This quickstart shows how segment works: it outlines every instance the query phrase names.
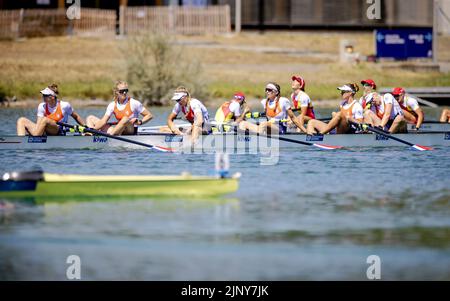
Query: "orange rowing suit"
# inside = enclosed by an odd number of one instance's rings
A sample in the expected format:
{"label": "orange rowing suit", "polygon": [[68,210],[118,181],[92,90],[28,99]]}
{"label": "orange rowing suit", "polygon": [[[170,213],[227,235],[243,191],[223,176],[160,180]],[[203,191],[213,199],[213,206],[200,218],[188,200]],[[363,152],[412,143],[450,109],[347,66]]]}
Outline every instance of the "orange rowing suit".
{"label": "orange rowing suit", "polygon": [[46,102],[45,107],[45,111],[44,116],[55,121],[56,122],[60,122],[64,117],[63,113],[61,108],[60,101],[57,101],[57,107],[55,111],[56,112],[51,113],[48,108],[48,104]]}
{"label": "orange rowing suit", "polygon": [[129,118],[134,115],[131,109],[131,99],[129,98],[125,107],[123,110],[119,110],[117,106],[117,101],[115,101],[115,105],[113,113],[119,123],[122,118],[127,117]]}

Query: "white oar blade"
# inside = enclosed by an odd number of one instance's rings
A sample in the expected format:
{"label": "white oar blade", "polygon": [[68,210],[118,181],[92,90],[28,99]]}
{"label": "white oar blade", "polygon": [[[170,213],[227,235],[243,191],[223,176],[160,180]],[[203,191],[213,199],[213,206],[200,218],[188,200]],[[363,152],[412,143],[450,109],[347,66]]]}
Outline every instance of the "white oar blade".
{"label": "white oar blade", "polygon": [[173,149],[169,148],[162,147],[158,146],[153,146],[154,149],[164,152],[173,152]]}
{"label": "white oar blade", "polygon": [[327,150],[340,149],[343,147],[339,146],[334,146],[322,144],[314,143],[313,145],[319,148]]}
{"label": "white oar blade", "polygon": [[425,146],[417,145],[413,145],[412,147],[417,150],[422,151],[426,151],[433,150],[433,148]]}

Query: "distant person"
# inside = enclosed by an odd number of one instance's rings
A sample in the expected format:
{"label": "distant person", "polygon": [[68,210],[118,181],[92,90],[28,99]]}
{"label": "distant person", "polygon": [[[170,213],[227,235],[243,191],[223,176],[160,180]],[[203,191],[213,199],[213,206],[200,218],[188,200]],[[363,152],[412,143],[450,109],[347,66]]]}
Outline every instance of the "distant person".
{"label": "distant person", "polygon": [[444,109],[442,112],[440,119],[440,122],[444,122],[445,124],[445,122],[450,123],[450,109]]}
{"label": "distant person", "polygon": [[236,92],[231,100],[227,101],[220,106],[216,112],[215,117],[216,124],[221,127],[220,131],[229,131],[231,128],[231,122],[233,126],[238,126],[240,122],[244,120],[245,116],[250,110],[248,106],[245,102],[245,95],[241,92]]}
{"label": "distant person", "polygon": [[291,95],[291,100],[293,104],[291,109],[295,110],[300,111],[300,114],[296,117],[299,122],[301,126],[298,130],[306,133],[306,129],[304,125],[306,123],[310,120],[315,118],[315,114],[311,99],[305,91],[306,82],[301,76],[297,75],[293,75],[291,78],[292,82],[291,85],[293,92]]}
{"label": "distant person", "polygon": [[[211,133],[211,128],[209,122],[209,115],[207,109],[200,100],[191,97],[190,93],[184,86],[179,86],[174,92],[172,99],[176,102],[171,113],[170,114],[167,119],[167,127],[161,128],[161,132],[169,132],[180,135],[185,134],[192,134],[191,138],[194,143],[200,135]],[[181,112],[184,117],[192,126],[183,133],[175,124],[174,121]]]}
{"label": "distant person", "polygon": [[43,102],[39,104],[37,112],[37,122],[35,123],[24,117],[20,117],[17,121],[17,136],[25,136],[28,132],[31,136],[54,135],[63,135],[64,133],[61,126],[58,125],[57,122],[63,122],[67,123],[69,116],[72,116],[78,124],[85,125],[85,121],[73,109],[69,103],[58,99],[58,87],[56,84],[52,84],[39,92],[42,94]]}
{"label": "distant person", "polygon": [[[112,135],[133,135],[137,133],[137,127],[151,120],[153,117],[150,111],[145,108],[141,102],[128,95],[129,91],[127,82],[122,81],[117,81],[113,89],[113,101],[109,104],[103,117],[100,119],[95,116],[91,115],[87,117],[87,123],[88,127],[105,132]],[[112,115],[114,115],[118,123],[108,123]],[[140,115],[144,118],[139,119]]]}
{"label": "distant person", "polygon": [[239,126],[239,129],[244,131],[247,130],[254,133],[281,134],[286,134],[287,130],[287,122],[289,118],[299,129],[301,125],[293,113],[289,99],[281,96],[281,91],[280,86],[276,83],[270,82],[265,86],[265,91],[267,98],[261,100],[261,105],[263,106],[267,121],[263,122],[259,125],[254,124],[246,121],[242,121]]}
{"label": "distant person", "polygon": [[405,119],[408,123],[415,124],[415,130],[419,130],[424,120],[424,114],[422,109],[419,105],[418,100],[406,94],[405,90],[400,87],[395,87],[391,93],[398,102],[403,111]]}
{"label": "distant person", "polygon": [[375,82],[371,79],[365,79],[367,80],[362,80],[361,83],[364,89],[363,96],[359,99],[359,103],[360,103],[364,110],[370,109],[370,105],[371,101],[379,94],[376,91],[377,87]]}
{"label": "distant person", "polygon": [[336,128],[336,134],[343,134],[354,133],[358,130],[351,123],[362,123],[364,119],[363,109],[360,103],[354,98],[356,93],[359,91],[359,86],[355,83],[349,83],[337,88],[340,91],[343,101],[340,106],[340,110],[338,113],[334,113],[332,118],[328,124],[318,120],[309,120],[307,127],[307,132],[309,135],[320,134],[326,134]]}

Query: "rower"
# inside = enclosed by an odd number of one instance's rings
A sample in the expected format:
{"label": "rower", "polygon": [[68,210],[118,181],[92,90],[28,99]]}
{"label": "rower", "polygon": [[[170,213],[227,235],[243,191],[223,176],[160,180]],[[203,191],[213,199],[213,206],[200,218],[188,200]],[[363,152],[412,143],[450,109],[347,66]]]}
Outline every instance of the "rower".
{"label": "rower", "polygon": [[[370,105],[369,104],[373,99],[375,96],[379,95],[376,91],[377,86],[375,82],[371,79],[365,79],[367,80],[362,80],[361,83],[364,88],[363,96],[359,99],[359,103],[360,103],[364,110],[370,109]],[[369,105],[369,107],[366,106]]]}
{"label": "rower", "polygon": [[387,93],[382,96],[376,94],[366,106],[366,110],[364,112],[364,122],[369,124],[375,127],[379,127],[384,130],[387,130],[391,133],[397,133],[406,132],[406,122],[404,117],[403,112],[400,106],[392,94]]}
{"label": "rower", "polygon": [[359,90],[359,85],[350,83],[337,88],[341,93],[343,101],[340,106],[340,111],[334,114],[332,118],[328,124],[318,120],[309,120],[307,127],[307,132],[309,135],[313,135],[317,133],[324,134],[328,133],[336,128],[336,133],[339,134],[354,133],[358,130],[350,124],[353,123],[362,123],[364,118],[363,113],[363,109],[361,105],[354,97]]}
{"label": "rower", "polygon": [[215,120],[217,123],[217,128],[222,131],[227,132],[231,129],[230,122],[233,122],[233,126],[237,126],[240,122],[244,120],[245,114],[250,111],[249,107],[245,103],[245,96],[242,92],[238,92],[234,94],[234,95],[232,100],[228,101],[221,105],[217,111],[215,116]]}
{"label": "rower", "polygon": [[32,136],[53,135],[63,135],[64,133],[61,127],[56,122],[67,122],[69,116],[75,119],[78,124],[85,125],[85,121],[73,109],[69,103],[58,99],[58,87],[55,83],[47,87],[40,92],[43,98],[43,102],[39,104],[37,112],[37,122],[35,123],[24,117],[19,118],[17,121],[17,136],[25,136],[27,132]]}
{"label": "rower", "polygon": [[299,122],[301,127],[296,130],[306,133],[306,129],[304,125],[306,123],[311,119],[315,119],[315,115],[311,99],[305,91],[305,86],[306,84],[304,79],[301,76],[295,75],[291,77],[292,83],[291,85],[293,92],[291,95],[291,99],[293,103],[292,109],[295,110],[300,111],[300,114],[296,117]]}
{"label": "rower", "polygon": [[[202,134],[209,134],[211,131],[209,123],[209,115],[207,109],[199,99],[191,98],[189,91],[185,87],[181,86],[176,89],[172,98],[176,103],[172,111],[167,119],[167,126],[171,133],[181,135],[184,133],[174,124],[174,121],[177,117],[179,113],[182,113],[188,122],[192,125],[184,134],[192,133],[192,141],[197,141],[198,136]],[[165,132],[168,128],[162,128],[161,131]]]}
{"label": "rower", "polygon": [[414,98],[407,95],[404,89],[400,87],[393,88],[392,94],[399,104],[403,111],[404,115],[406,121],[410,123],[415,124],[415,130],[419,130],[422,124],[424,119],[424,115],[423,111],[419,105],[418,101]]}
{"label": "rower", "polygon": [[440,122],[444,122],[445,124],[445,122],[450,123],[450,109],[444,109],[442,112],[440,119]]}
{"label": "rower", "polygon": [[260,101],[265,111],[265,115],[268,121],[263,122],[259,125],[254,124],[243,120],[239,125],[239,129],[243,131],[249,130],[249,131],[262,134],[264,133],[271,134],[277,133],[278,134],[285,134],[287,130],[287,122],[288,116],[298,128],[301,128],[301,124],[292,111],[290,101],[286,98],[280,96],[281,90],[279,85],[275,83],[268,83],[265,88],[265,91],[267,98]]}
{"label": "rower", "polygon": [[[137,127],[151,120],[153,117],[150,111],[145,108],[141,102],[128,95],[129,90],[127,82],[121,81],[117,81],[113,89],[113,93],[114,97],[113,101],[109,104],[103,117],[100,119],[95,116],[91,115],[87,117],[87,123],[88,127],[105,132],[111,135],[133,135],[137,133]],[[107,123],[113,114],[114,115],[118,123]],[[138,119],[142,115],[143,119]]]}

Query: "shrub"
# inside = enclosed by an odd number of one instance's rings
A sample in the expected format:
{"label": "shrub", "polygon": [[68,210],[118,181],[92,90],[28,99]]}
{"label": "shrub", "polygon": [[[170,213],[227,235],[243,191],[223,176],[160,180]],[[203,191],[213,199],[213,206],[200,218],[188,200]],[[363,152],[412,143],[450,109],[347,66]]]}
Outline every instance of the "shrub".
{"label": "shrub", "polygon": [[183,52],[183,48],[174,46],[174,41],[172,37],[154,33],[148,33],[146,34],[129,38],[127,45],[123,50],[126,60],[127,80],[130,85],[130,89],[136,97],[147,105],[165,105],[170,104],[170,100],[173,90],[180,85],[186,86],[194,97],[199,98],[207,97],[206,86],[204,82],[201,63],[197,60],[186,56]]}

